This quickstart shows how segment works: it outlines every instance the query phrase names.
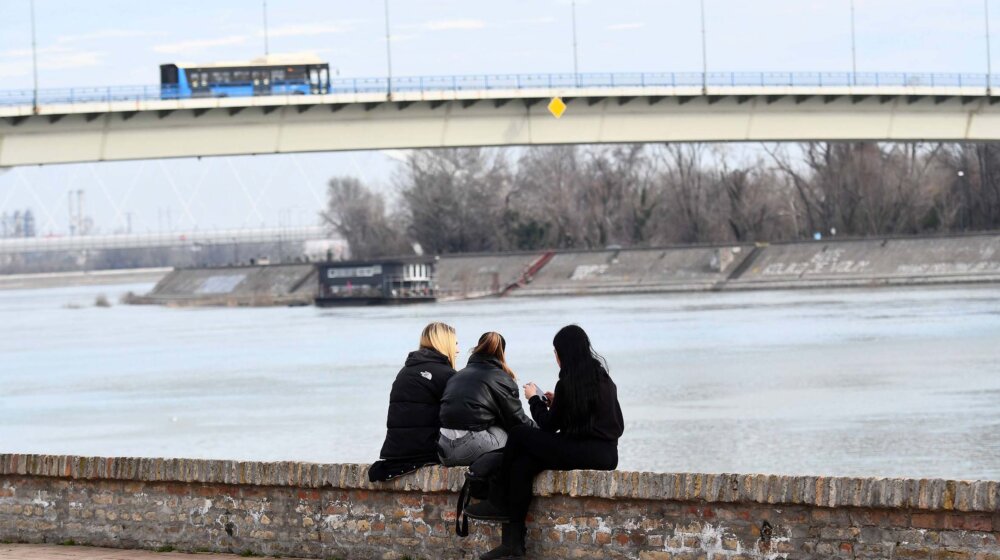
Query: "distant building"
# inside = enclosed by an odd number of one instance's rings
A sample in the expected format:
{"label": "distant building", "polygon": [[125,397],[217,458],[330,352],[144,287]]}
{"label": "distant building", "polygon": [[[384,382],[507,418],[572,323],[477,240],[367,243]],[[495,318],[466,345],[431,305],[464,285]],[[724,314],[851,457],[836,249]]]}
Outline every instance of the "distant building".
{"label": "distant building", "polygon": [[411,257],[357,261],[327,262],[317,264],[319,286],[316,301],[317,306],[388,304],[427,302],[435,300],[434,280],[436,259],[432,257]]}
{"label": "distant building", "polygon": [[29,209],[25,211],[23,218],[23,227],[22,229],[23,237],[36,237],[36,225],[34,216],[31,210]]}
{"label": "distant building", "polygon": [[23,212],[19,211],[15,211],[10,214],[6,213],[0,214],[0,238],[27,238],[36,236],[36,222],[32,211],[29,209]]}

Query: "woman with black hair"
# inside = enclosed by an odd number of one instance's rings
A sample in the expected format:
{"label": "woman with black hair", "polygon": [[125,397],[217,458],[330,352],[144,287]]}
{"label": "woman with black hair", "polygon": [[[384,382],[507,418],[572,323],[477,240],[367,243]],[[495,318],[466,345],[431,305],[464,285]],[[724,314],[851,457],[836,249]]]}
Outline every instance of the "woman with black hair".
{"label": "woman with black hair", "polygon": [[533,478],[545,469],[566,470],[584,469],[601,470],[614,470],[618,463],[617,443],[624,430],[624,423],[615,385],[608,373],[605,360],[594,351],[586,332],[578,325],[569,325],[559,330],[553,341],[556,360],[560,368],[559,379],[553,393],[542,396],[534,382],[524,385],[532,416],[540,429],[524,426],[515,427],[510,430],[496,492],[491,488],[490,500],[469,506],[466,511],[471,518],[503,520],[501,545],[481,556],[483,560],[525,557],[525,520],[532,497]]}

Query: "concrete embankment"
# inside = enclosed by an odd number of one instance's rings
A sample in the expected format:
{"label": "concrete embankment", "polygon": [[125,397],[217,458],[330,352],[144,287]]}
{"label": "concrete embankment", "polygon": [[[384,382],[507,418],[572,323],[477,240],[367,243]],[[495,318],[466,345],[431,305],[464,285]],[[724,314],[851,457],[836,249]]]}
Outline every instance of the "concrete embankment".
{"label": "concrete embankment", "polygon": [[132,297],[129,303],[142,304],[156,304],[172,306],[199,305],[233,306],[310,305],[316,295],[316,270],[313,264],[293,264],[287,265],[246,266],[202,269],[177,269],[166,275],[148,295]]}
{"label": "concrete embankment", "polygon": [[437,293],[441,299],[464,299],[499,295],[511,292],[530,281],[532,269],[545,267],[548,253],[511,253],[507,254],[450,255],[441,257],[436,266]]}
{"label": "concrete embankment", "polygon": [[69,272],[26,274],[0,275],[0,290],[9,289],[37,289],[76,286],[157,282],[170,272],[172,268],[146,268],[140,269],[107,270],[84,272]]}
{"label": "concrete embankment", "polygon": [[727,284],[726,288],[775,288],[895,285],[1000,281],[1000,234],[956,237],[880,239],[771,245],[757,252],[749,266]]}
{"label": "concrete embankment", "polygon": [[[496,526],[471,521],[468,539],[454,536],[456,495],[464,479],[464,468],[429,467],[387,483],[369,483],[366,465],[0,454],[0,541],[82,544],[118,548],[229,552],[253,555],[372,559],[415,557],[456,559],[474,557],[499,541]],[[634,559],[707,558],[738,560],[835,558],[856,559],[923,558],[996,560],[1000,555],[1000,484],[993,481],[762,475],[575,471],[546,471],[535,478],[533,503],[528,517],[528,553],[533,558]]]}
{"label": "concrete embankment", "polygon": [[577,294],[694,291],[714,289],[726,281],[729,270],[746,258],[752,247],[697,247],[595,251],[591,252],[562,252],[557,254],[525,285],[510,294],[516,296],[569,295]]}
{"label": "concrete embankment", "polygon": [[[1000,282],[1000,233],[936,238],[899,238],[806,242],[766,245],[754,244],[584,251],[535,252],[441,256],[436,265],[437,295],[444,300],[499,296],[515,297],[727,290],[854,287],[985,282]],[[173,305],[287,305],[311,303],[318,291],[318,280],[311,264],[203,269],[183,269],[170,272],[148,295],[137,298],[137,302]]]}
{"label": "concrete embankment", "polygon": [[558,253],[521,288],[509,294],[515,296],[562,295],[752,289],[822,288],[989,282],[1000,282],[1000,234],[975,236],[827,241],[765,245],[746,245]]}

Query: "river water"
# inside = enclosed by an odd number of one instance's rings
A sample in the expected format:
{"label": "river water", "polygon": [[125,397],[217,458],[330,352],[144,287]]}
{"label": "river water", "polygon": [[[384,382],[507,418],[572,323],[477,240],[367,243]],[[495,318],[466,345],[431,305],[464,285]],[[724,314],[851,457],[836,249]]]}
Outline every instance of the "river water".
{"label": "river water", "polygon": [[462,349],[470,348],[483,330],[497,329],[507,337],[509,360],[522,382],[530,380],[549,390],[557,379],[550,338],[563,325],[574,321],[585,327],[610,364],[627,422],[620,448],[620,468],[636,470],[929,477],[1000,480],[1000,286],[822,291],[792,291],[490,300],[388,308],[177,309],[124,306],[94,308],[95,295],[148,291],[150,284],[0,291],[0,452],[353,462],[375,460],[382,441],[389,385],[424,324],[437,319],[456,325]]}

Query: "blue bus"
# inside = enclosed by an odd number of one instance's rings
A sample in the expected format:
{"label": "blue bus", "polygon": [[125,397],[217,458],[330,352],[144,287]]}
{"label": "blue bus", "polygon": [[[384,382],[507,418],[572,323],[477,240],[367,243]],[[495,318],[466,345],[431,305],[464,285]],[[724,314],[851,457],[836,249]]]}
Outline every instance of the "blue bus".
{"label": "blue bus", "polygon": [[166,99],[179,99],[209,97],[235,97],[296,94],[301,95],[329,93],[330,89],[329,65],[315,57],[302,56],[282,57],[271,55],[243,63],[183,64],[164,64],[160,66],[161,82],[161,98]]}

